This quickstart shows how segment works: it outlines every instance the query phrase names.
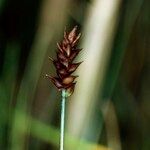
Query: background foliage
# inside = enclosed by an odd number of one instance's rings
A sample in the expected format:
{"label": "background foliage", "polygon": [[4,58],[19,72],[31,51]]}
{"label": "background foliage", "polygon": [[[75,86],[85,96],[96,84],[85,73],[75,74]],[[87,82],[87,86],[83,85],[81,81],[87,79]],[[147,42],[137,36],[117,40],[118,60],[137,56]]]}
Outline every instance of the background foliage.
{"label": "background foliage", "polygon": [[82,34],[82,38],[79,44],[84,50],[79,59],[85,60],[79,71],[79,77],[77,86],[74,95],[69,100],[67,104],[66,133],[66,149],[71,150],[103,150],[107,149],[118,150],[150,150],[150,113],[149,109],[150,103],[150,43],[150,34],[149,30],[150,22],[150,15],[149,0],[90,0],[42,0],[1,0],[0,3],[0,150],[45,150],[49,149],[53,150],[58,149],[59,139],[60,94],[45,77],[45,73],[54,74],[54,68],[48,59],[48,56],[55,57],[56,43],[62,39],[63,31],[65,27],[69,30],[77,24]]}

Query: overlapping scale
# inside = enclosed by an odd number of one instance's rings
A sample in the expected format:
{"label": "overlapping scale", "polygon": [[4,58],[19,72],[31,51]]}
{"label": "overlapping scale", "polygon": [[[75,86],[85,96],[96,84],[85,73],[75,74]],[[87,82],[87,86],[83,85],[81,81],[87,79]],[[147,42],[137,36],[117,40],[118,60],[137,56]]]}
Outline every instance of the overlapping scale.
{"label": "overlapping scale", "polygon": [[58,52],[57,53],[57,59],[55,60],[51,58],[50,59],[53,63],[56,69],[57,76],[56,77],[52,77],[47,75],[47,76],[50,80],[57,88],[59,90],[66,89],[67,93],[68,97],[69,96],[73,93],[75,86],[76,82],[75,80],[77,76],[72,75],[72,74],[79,66],[82,62],[76,63],[73,62],[76,57],[82,49],[75,48],[77,47],[77,44],[81,35],[80,32],[78,35],[77,30],[77,26],[75,26],[68,34],[65,30],[64,34],[64,38],[61,43],[57,43]]}

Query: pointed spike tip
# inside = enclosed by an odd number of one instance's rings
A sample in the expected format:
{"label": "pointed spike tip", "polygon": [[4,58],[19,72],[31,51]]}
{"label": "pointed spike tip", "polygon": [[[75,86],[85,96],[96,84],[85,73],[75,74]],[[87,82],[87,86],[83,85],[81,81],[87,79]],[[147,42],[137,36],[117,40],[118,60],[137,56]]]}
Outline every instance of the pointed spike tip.
{"label": "pointed spike tip", "polygon": [[49,60],[54,61],[54,59],[49,56],[49,58],[48,56]]}

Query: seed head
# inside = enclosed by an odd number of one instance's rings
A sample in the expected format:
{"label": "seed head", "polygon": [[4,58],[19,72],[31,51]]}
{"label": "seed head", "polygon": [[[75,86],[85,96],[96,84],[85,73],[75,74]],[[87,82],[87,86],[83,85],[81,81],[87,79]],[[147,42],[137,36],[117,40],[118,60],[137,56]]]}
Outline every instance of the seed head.
{"label": "seed head", "polygon": [[56,69],[57,76],[52,76],[46,75],[50,80],[57,88],[60,92],[62,89],[66,89],[67,93],[67,96],[69,96],[73,93],[75,86],[76,82],[75,79],[79,76],[72,75],[72,74],[78,67],[82,62],[74,63],[74,60],[75,58],[79,53],[82,49],[78,49],[77,46],[78,41],[81,35],[80,32],[78,35],[77,30],[77,26],[75,26],[68,34],[65,30],[64,35],[64,36],[63,40],[59,43],[57,43],[57,47],[58,51],[56,52],[57,56],[56,60],[49,57],[49,58],[53,63]]}

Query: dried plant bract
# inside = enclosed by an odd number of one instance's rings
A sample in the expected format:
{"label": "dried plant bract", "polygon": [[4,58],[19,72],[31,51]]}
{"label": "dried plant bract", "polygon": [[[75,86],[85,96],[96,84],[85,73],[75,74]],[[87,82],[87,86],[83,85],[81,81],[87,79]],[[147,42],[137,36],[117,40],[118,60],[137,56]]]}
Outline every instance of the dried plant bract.
{"label": "dried plant bract", "polygon": [[72,75],[72,74],[78,67],[82,62],[75,63],[74,60],[78,54],[82,49],[78,49],[77,46],[77,44],[81,35],[80,32],[78,35],[77,30],[77,26],[75,26],[68,34],[65,30],[64,35],[64,36],[63,40],[59,43],[57,43],[58,50],[57,53],[57,58],[55,59],[50,58],[50,59],[53,63],[56,69],[57,76],[52,76],[46,75],[57,88],[60,92],[63,89],[65,89],[67,94],[67,96],[69,96],[73,93],[75,86],[76,82],[75,79],[79,76]]}

